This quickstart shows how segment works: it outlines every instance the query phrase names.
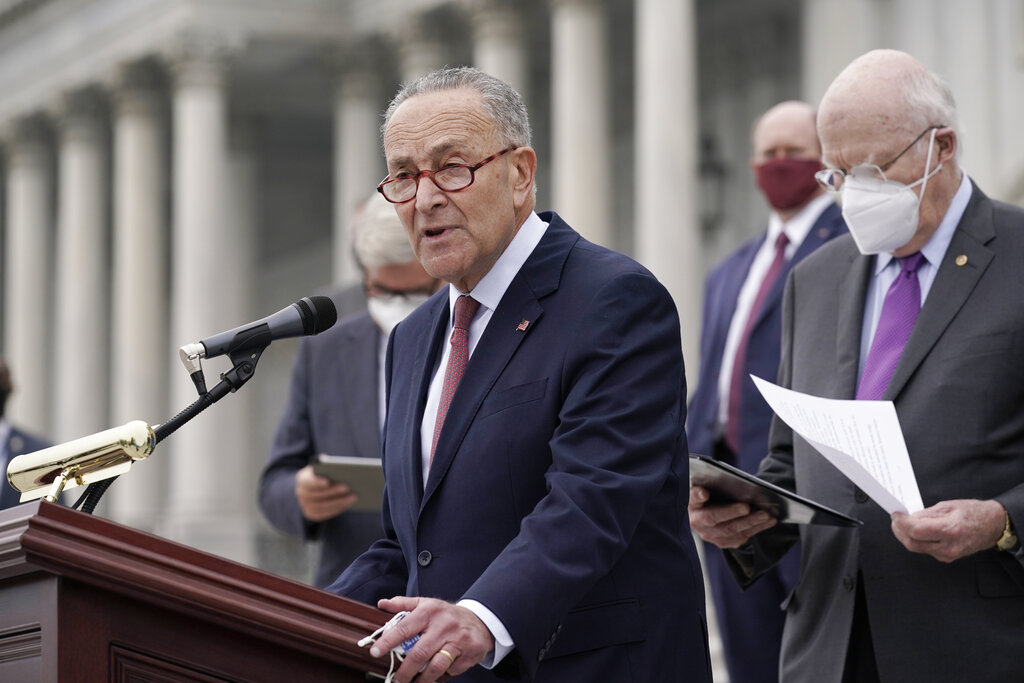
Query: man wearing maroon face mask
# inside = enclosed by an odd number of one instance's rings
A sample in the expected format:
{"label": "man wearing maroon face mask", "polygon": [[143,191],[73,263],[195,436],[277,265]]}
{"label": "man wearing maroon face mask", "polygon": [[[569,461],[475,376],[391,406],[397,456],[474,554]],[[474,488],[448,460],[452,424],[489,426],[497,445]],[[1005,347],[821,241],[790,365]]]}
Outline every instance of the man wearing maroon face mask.
{"label": "man wearing maroon face mask", "polygon": [[[820,188],[813,174],[822,168],[813,106],[802,102],[790,101],[778,104],[762,115],[753,126],[751,168],[771,211],[766,232],[739,247],[710,273],[705,285],[699,380],[688,410],[687,434],[692,452],[716,457],[753,474],[767,453],[771,411],[749,378],[750,373],[773,381],[778,371],[781,336],[781,299],[786,276],[793,265],[827,241],[847,231],[839,209]],[[742,592],[727,570],[720,549],[706,544],[707,566],[731,683],[775,683],[778,679],[778,658],[785,613],[781,606],[796,582],[800,551],[794,550],[757,583]]]}

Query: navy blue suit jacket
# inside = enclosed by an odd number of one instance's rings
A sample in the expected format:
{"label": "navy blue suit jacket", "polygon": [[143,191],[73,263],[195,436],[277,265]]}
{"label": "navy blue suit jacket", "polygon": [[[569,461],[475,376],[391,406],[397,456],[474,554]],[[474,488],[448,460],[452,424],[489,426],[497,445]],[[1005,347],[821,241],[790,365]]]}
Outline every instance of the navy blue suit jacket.
{"label": "navy blue suit jacket", "polygon": [[[738,587],[719,549],[708,545],[706,549],[706,566],[719,620],[719,626],[731,679],[747,683],[754,681],[778,681],[777,672],[784,617],[781,606],[796,584],[799,573],[799,552],[795,549],[768,572],[769,576],[746,592]],[[756,254],[767,236],[763,234],[739,247],[709,274],[705,286],[699,383],[690,403],[687,430],[691,449],[699,454],[714,455],[719,405],[719,381],[728,331],[736,309],[739,294]],[[839,207],[833,203],[822,212],[768,294],[758,314],[748,344],[744,372],[774,381],[778,372],[781,340],[781,303],[785,279],[792,267],[827,241],[847,232]],[[739,452],[733,464],[752,474],[767,454],[772,411],[750,380],[745,379],[741,398],[742,420]]]}
{"label": "navy blue suit jacket", "polygon": [[6,478],[7,465],[13,458],[26,453],[30,453],[47,448],[52,445],[42,439],[20,429],[12,425],[5,446],[0,454],[7,457],[0,458],[0,464],[4,477],[0,486],[0,509],[7,509],[18,505],[21,494],[9,484]]}
{"label": "navy blue suit jacket", "polygon": [[[719,405],[718,382],[728,330],[736,308],[738,296],[755,256],[765,239],[764,234],[744,244],[710,272],[705,287],[700,352],[701,365],[697,386],[689,406],[687,432],[691,451],[705,455],[712,455]],[[781,305],[785,279],[792,267],[827,241],[847,232],[839,207],[832,203],[819,217],[776,281],[757,314],[756,321],[751,331],[744,373],[774,381],[778,373],[781,338]],[[739,453],[735,465],[748,472],[755,472],[768,451],[768,436],[773,412],[748,378],[743,384],[741,403],[742,416]]]}
{"label": "navy blue suit jacket", "polygon": [[318,335],[302,339],[293,367],[290,396],[273,442],[269,460],[261,476],[259,491],[259,504],[265,516],[280,531],[309,539],[319,538],[321,542],[320,556],[313,583],[320,588],[330,584],[350,562],[383,535],[379,513],[351,510],[321,523],[313,523],[303,517],[294,492],[294,478],[297,471],[313,461],[319,453],[360,457],[380,457],[380,446],[378,408],[378,346],[380,333],[368,314],[364,312],[343,319],[330,329]]}
{"label": "navy blue suit jacket", "polygon": [[360,557],[329,590],[369,603],[395,595],[431,596],[449,600],[476,599],[493,611],[509,631],[517,647],[494,672],[474,666],[459,681],[527,680],[546,681],[710,681],[701,574],[686,515],[687,485],[684,382],[677,312],[670,296],[648,271],[627,257],[586,242],[554,213],[540,215],[550,226],[502,298],[476,348],[446,418],[426,485],[422,480],[420,430],[426,394],[448,327],[448,292],[443,290],[396,327],[388,351],[388,412],[384,441],[386,538]]}

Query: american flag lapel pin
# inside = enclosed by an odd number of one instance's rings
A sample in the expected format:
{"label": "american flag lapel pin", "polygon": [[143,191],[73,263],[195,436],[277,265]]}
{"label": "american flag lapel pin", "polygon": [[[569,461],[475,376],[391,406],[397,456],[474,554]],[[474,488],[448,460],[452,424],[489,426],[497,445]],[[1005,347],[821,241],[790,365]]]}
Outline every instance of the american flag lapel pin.
{"label": "american flag lapel pin", "polygon": [[526,331],[531,321],[524,319],[517,325],[516,330],[524,333]]}

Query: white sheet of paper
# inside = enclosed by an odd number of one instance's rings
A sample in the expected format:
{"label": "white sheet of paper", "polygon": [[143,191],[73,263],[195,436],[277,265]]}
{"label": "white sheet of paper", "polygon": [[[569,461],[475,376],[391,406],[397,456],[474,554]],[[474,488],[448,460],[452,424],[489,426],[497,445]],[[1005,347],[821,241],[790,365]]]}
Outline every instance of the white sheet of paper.
{"label": "white sheet of paper", "polygon": [[923,509],[923,504],[893,403],[889,401],[842,400],[821,398],[783,388],[755,376],[751,376],[756,386],[776,415],[824,456],[846,476],[890,514],[895,511],[912,513]]}

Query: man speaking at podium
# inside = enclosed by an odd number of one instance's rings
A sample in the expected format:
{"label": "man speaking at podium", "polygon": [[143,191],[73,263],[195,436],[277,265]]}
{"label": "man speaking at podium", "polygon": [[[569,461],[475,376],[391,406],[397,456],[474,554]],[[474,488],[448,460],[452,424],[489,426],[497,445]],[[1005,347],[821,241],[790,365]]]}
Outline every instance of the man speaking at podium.
{"label": "man speaking at podium", "polygon": [[383,516],[386,538],[374,544],[327,590],[408,615],[370,649],[376,657],[418,634],[394,680],[430,683],[446,672],[464,681],[710,681],[701,573],[685,514],[687,475],[683,370],[677,312],[670,296],[648,271],[626,257],[587,242],[554,213],[534,214],[536,155],[531,147],[528,117],[520,96],[504,83],[472,68],[436,71],[401,89],[385,113],[383,140],[389,174],[378,189],[398,210],[418,258],[430,275],[452,283],[394,328],[387,355],[388,409],[382,444],[386,483]]}

